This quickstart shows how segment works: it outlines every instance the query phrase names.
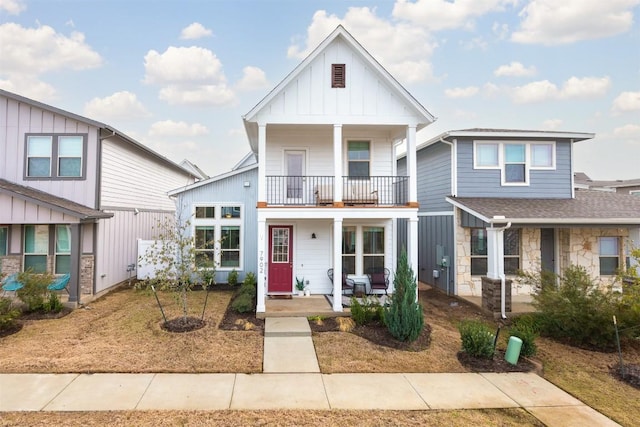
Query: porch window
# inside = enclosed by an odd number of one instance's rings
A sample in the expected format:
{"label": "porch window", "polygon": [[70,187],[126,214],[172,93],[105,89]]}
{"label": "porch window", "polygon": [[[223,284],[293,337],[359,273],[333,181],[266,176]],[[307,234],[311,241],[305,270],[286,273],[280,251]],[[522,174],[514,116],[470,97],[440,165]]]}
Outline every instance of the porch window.
{"label": "porch window", "polygon": [[65,274],[70,272],[71,268],[70,264],[71,256],[71,230],[69,225],[57,225],[56,228],[55,262],[55,274]]}
{"label": "porch window", "polygon": [[[474,228],[471,231],[471,274],[478,276],[486,275],[488,268],[487,241],[487,234],[486,229]],[[520,267],[520,231],[517,229],[508,229],[504,231],[504,266],[505,274],[516,274]]]}
{"label": "porch window", "polygon": [[599,237],[599,254],[600,274],[601,276],[608,275],[615,275],[620,266],[619,259],[619,237]]}
{"label": "porch window", "polygon": [[195,240],[196,264],[201,265],[216,261],[215,260],[215,226],[195,226]]}
{"label": "porch window", "polygon": [[365,273],[373,269],[379,270],[385,267],[384,259],[384,227],[363,227],[363,268]]}
{"label": "porch window", "polygon": [[343,272],[349,274],[355,274],[356,268],[356,227],[352,226],[343,227],[342,236],[342,264]]}
{"label": "porch window", "polygon": [[49,225],[25,225],[24,230],[24,271],[30,269],[35,273],[45,273],[47,270],[47,258],[49,251]]}
{"label": "porch window", "polygon": [[348,172],[350,178],[368,178],[370,175],[370,145],[369,141],[348,141]]}
{"label": "porch window", "polygon": [[0,256],[4,256],[7,255],[8,251],[8,227],[0,227]]}
{"label": "porch window", "polygon": [[240,267],[240,226],[221,226],[221,267]]}

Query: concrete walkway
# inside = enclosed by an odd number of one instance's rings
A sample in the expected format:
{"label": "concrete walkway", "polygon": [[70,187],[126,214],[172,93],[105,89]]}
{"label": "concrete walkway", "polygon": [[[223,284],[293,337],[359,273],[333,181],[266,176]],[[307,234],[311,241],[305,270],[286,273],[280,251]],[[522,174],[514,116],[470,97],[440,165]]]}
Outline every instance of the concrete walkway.
{"label": "concrete walkway", "polygon": [[237,410],[302,409],[411,410],[442,410],[496,408],[523,408],[548,426],[617,426],[617,424],[534,373],[389,373],[367,374],[320,374],[307,319],[268,318],[265,324],[264,373],[258,374],[0,374],[0,411],[96,411],[139,410]]}

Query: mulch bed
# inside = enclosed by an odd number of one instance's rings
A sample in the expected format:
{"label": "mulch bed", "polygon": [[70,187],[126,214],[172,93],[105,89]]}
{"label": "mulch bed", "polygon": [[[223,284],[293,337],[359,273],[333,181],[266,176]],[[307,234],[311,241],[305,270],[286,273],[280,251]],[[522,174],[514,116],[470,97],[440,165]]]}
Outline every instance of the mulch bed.
{"label": "mulch bed", "polygon": [[[256,318],[255,311],[244,313],[239,313],[231,308],[231,304],[229,304],[223,317],[218,326],[218,328],[222,330],[241,331],[249,330],[254,331],[264,331],[264,319],[260,319]],[[248,324],[253,325],[248,329]]]}
{"label": "mulch bed", "polygon": [[640,389],[640,365],[634,364],[624,364],[624,377],[621,371],[619,363],[615,365],[610,367],[610,372],[612,376],[621,381],[625,382],[630,385],[636,388]]}
{"label": "mulch bed", "polygon": [[44,312],[36,311],[28,313],[23,313],[19,318],[19,320],[41,320],[58,319],[63,317],[67,315],[73,311],[73,309],[68,307],[64,307],[60,312]]}
{"label": "mulch bed", "polygon": [[181,333],[188,332],[200,329],[205,326],[206,322],[204,320],[194,317],[187,316],[186,318],[181,316],[181,317],[174,318],[162,323],[161,328],[169,332],[177,333]]}
{"label": "mulch bed", "polygon": [[516,365],[511,364],[504,359],[504,351],[500,350],[496,350],[494,357],[491,359],[480,358],[471,356],[463,351],[457,352],[457,357],[460,363],[472,372],[495,372],[499,373],[510,372],[531,372],[539,368],[528,360],[520,357]]}

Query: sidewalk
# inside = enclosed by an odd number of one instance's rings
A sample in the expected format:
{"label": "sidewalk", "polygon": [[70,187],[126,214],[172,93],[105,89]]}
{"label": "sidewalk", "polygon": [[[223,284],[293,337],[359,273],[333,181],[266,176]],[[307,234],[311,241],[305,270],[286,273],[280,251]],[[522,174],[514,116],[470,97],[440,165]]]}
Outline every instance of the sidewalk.
{"label": "sidewalk", "polygon": [[617,424],[534,373],[397,373],[359,374],[320,374],[306,320],[267,320],[265,327],[265,373],[255,374],[0,374],[0,411],[97,411],[140,410],[225,410],[293,409],[420,410],[440,410],[522,407],[548,426],[613,426]]}

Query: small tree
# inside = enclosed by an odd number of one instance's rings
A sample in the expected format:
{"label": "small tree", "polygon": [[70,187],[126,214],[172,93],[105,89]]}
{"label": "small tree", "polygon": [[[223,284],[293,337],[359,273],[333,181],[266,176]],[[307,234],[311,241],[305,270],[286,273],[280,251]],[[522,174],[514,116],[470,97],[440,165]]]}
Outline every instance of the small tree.
{"label": "small tree", "polygon": [[424,326],[424,322],[422,306],[416,300],[417,282],[412,268],[409,266],[407,256],[404,250],[400,256],[394,279],[394,294],[391,299],[391,303],[387,309],[384,318],[387,327],[392,336],[401,341],[415,341],[421,333]]}
{"label": "small tree", "polygon": [[[195,247],[195,238],[189,234],[191,224],[190,220],[182,220],[179,212],[175,218],[167,218],[159,221],[156,230],[155,240],[147,252],[141,256],[139,262],[145,262],[156,266],[155,278],[151,280],[152,284],[157,284],[160,290],[168,290],[174,292],[176,299],[181,307],[183,323],[187,324],[188,312],[188,294],[192,289],[198,276],[195,272],[198,264]],[[211,262],[206,262],[207,274],[215,277],[215,264]],[[206,280],[202,285],[205,291],[212,282]],[[213,247],[215,242],[205,242],[205,245]]]}

